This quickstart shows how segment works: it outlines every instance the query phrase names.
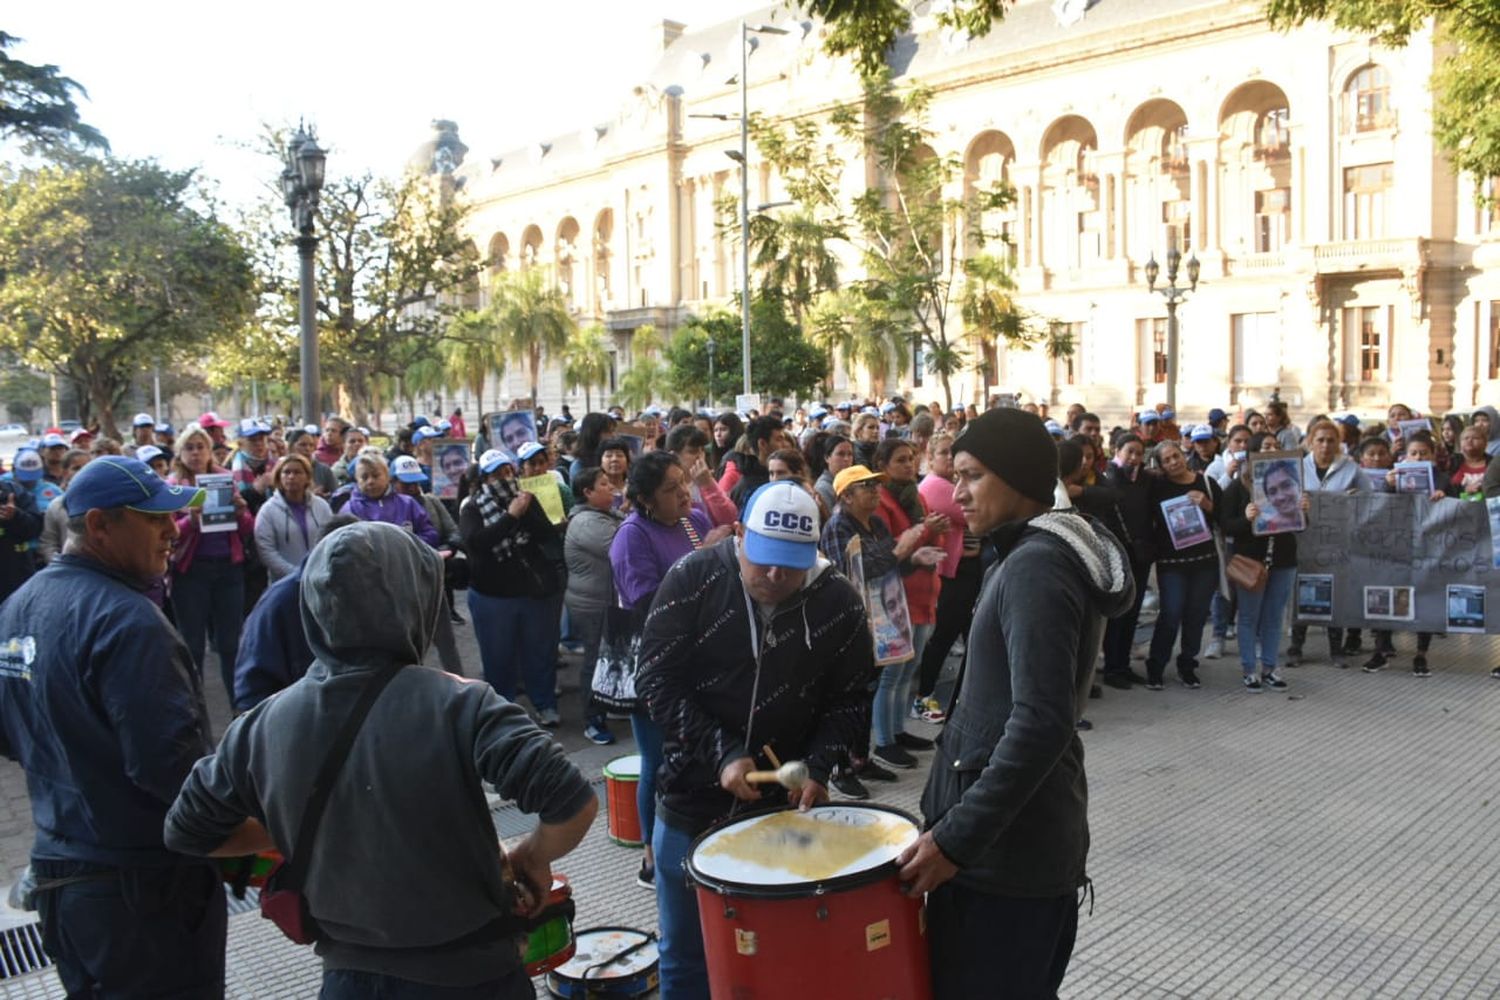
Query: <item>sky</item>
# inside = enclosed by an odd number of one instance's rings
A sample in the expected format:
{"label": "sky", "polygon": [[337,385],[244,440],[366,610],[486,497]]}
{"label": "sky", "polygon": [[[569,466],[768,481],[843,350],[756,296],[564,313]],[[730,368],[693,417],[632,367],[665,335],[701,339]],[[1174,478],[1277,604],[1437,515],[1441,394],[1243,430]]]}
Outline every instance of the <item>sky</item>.
{"label": "sky", "polygon": [[395,174],[429,133],[432,118],[456,120],[471,156],[488,156],[610,119],[633,84],[645,76],[660,50],[660,23],[665,17],[694,25],[713,24],[768,5],[767,0],[554,0],[542,3],[461,0],[433,6],[324,0],[266,0],[212,4],[159,0],[131,3],[72,0],[10,5],[0,29],[24,40],[8,53],[30,63],[52,63],[87,89],[88,99],[79,101],[82,119],[104,132],[116,157],[157,159],[172,169],[199,168],[228,204],[249,204],[277,172],[252,146],[266,123],[293,123],[303,116],[316,128],[331,174]]}

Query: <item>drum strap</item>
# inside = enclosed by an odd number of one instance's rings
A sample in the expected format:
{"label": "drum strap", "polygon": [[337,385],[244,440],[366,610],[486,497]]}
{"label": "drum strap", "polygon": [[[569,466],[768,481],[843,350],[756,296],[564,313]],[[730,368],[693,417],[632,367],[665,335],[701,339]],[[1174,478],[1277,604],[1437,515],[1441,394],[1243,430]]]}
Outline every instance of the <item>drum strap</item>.
{"label": "drum strap", "polygon": [[591,933],[598,932],[644,934],[644,938],[635,944],[607,958],[603,961],[587,967],[580,978],[586,981],[597,971],[605,968],[632,955],[648,946],[658,942],[656,933],[648,931],[644,932],[635,928],[619,927],[593,927],[579,933]]}
{"label": "drum strap", "polygon": [[[752,733],[757,704],[759,683],[761,676],[762,660],[765,648],[775,643],[772,637],[772,620],[774,613],[763,623],[753,600],[741,582],[745,599],[755,665],[752,691],[745,729],[745,741],[747,748],[753,746]],[[739,798],[732,801],[729,815],[734,816],[739,805]]]}

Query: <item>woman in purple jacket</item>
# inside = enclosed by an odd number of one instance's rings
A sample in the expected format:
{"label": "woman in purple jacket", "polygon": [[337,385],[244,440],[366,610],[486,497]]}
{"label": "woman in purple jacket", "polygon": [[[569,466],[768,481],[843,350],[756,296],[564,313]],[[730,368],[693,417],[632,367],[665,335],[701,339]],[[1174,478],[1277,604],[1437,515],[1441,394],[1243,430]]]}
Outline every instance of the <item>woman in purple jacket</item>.
{"label": "woman in purple jacket", "polygon": [[391,489],[389,469],[383,457],[373,453],[362,453],[356,460],[355,481],[356,485],[347,503],[340,511],[365,521],[381,521],[406,529],[435,549],[439,545],[439,536],[421,502]]}

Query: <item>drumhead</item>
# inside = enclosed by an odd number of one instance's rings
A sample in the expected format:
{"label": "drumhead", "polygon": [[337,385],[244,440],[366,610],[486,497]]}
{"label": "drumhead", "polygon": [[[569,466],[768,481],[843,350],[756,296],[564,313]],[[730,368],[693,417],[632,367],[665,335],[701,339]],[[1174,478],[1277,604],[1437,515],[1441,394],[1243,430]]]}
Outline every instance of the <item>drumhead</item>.
{"label": "drumhead", "polygon": [[749,896],[799,896],[848,888],[883,878],[894,870],[894,859],[921,834],[919,824],[908,814],[887,806],[845,803],[817,806],[805,813],[789,808],[724,821],[700,836],[693,846],[686,865],[691,878],[713,890]]}
{"label": "drumhead", "polygon": [[[658,945],[646,932],[623,929],[582,930],[576,934],[576,945],[573,957],[555,969],[552,974],[567,980],[584,982],[586,973],[588,982],[627,979],[647,974],[655,969],[659,961]],[[642,942],[647,942],[631,955],[614,962],[608,962],[611,958]],[[610,963],[594,969],[606,962]]]}
{"label": "drumhead", "polygon": [[641,772],[641,766],[642,758],[638,753],[613,759],[604,766],[603,773],[606,777],[627,780],[639,780]]}

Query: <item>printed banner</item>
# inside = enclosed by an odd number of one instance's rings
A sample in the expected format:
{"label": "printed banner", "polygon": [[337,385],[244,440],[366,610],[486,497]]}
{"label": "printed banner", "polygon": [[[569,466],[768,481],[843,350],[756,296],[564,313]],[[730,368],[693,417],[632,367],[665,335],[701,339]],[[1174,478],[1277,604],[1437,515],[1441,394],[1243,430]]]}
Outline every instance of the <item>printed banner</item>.
{"label": "printed banner", "polygon": [[1488,590],[1500,583],[1491,537],[1490,518],[1485,504],[1449,499],[1434,501],[1420,494],[1312,494],[1308,529],[1298,536],[1298,619],[1344,627],[1394,628],[1406,631],[1500,633],[1500,616],[1492,619],[1487,616]]}

